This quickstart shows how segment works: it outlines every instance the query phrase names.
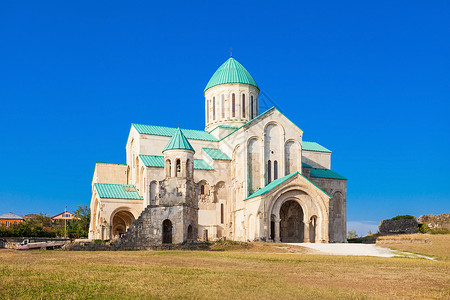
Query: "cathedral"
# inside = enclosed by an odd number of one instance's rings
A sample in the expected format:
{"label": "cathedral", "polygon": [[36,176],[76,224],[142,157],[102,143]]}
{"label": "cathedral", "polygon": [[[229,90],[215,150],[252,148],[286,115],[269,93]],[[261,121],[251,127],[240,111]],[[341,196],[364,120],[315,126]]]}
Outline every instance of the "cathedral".
{"label": "cathedral", "polygon": [[259,87],[248,71],[232,56],[214,73],[204,89],[205,105],[205,130],[184,129],[132,123],[126,145],[126,164],[96,163],[92,183],[90,239],[114,240],[128,248],[133,244],[143,249],[151,245],[169,243],[175,244],[198,240],[210,240],[227,239],[238,241],[296,242],[326,243],[346,241],[346,178],[331,169],[331,151],[316,142],[303,140],[303,131],[286,116],[274,107],[264,112],[259,111]]}

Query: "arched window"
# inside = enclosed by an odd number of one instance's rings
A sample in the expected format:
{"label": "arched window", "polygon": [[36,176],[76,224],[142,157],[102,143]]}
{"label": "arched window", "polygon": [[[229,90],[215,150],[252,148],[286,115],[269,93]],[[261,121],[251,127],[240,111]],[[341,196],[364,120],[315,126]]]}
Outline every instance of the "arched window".
{"label": "arched window", "polygon": [[223,120],[225,117],[225,102],[224,95],[221,95],[221,113],[222,111],[221,116]]}
{"label": "arched window", "polygon": [[191,161],[188,159],[186,162],[186,177],[191,177]]}
{"label": "arched window", "polygon": [[172,176],[171,171],[171,162],[168,158],[166,161],[166,177],[170,177]]}
{"label": "arched window", "polygon": [[224,222],[224,205],[222,202],[221,207],[221,216],[220,221],[221,219],[221,224],[225,223]]}
{"label": "arched window", "polygon": [[150,204],[154,205],[156,202],[156,182],[154,181],[153,180],[150,184]]}
{"label": "arched window", "polygon": [[215,120],[215,97],[213,97],[213,120]]}
{"label": "arched window", "polygon": [[136,170],[135,175],[135,183],[138,188],[139,186],[139,158],[140,157],[136,156],[135,166]]}
{"label": "arched window", "polygon": [[235,95],[233,92],[232,97],[232,117],[235,117]]}
{"label": "arched window", "polygon": [[207,100],[206,116],[207,122],[209,122],[209,100]]}
{"label": "arched window", "polygon": [[276,160],[274,162],[274,179],[275,181],[278,177],[278,164]]}
{"label": "arched window", "polygon": [[246,114],[245,105],[245,94],[243,94],[242,97],[242,116],[244,119]]}
{"label": "arched window", "polygon": [[272,172],[271,167],[271,160],[269,160],[268,163],[267,171],[268,173],[268,183],[272,182],[271,181],[271,177],[272,179],[271,174],[271,170]]}
{"label": "arched window", "polygon": [[180,159],[177,159],[176,162],[176,177],[179,177],[181,172],[181,164]]}
{"label": "arched window", "polygon": [[200,190],[200,194],[203,195],[205,194],[205,186],[203,185],[201,185]]}

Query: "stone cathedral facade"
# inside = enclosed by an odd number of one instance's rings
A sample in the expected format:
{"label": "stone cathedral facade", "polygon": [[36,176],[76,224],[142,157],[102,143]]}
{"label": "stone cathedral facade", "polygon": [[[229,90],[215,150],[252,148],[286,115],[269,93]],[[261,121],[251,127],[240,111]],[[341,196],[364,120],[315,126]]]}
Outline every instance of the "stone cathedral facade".
{"label": "stone cathedral facade", "polygon": [[312,242],[346,242],[346,178],[331,170],[331,151],[317,143],[303,140],[303,131],[274,107],[260,114],[259,107],[259,87],[248,71],[233,58],[229,58],[213,75],[204,90],[205,102],[205,130],[180,129],[154,125],[132,124],[126,145],[126,164],[96,163],[92,183],[90,239],[118,239],[120,244],[139,243],[142,247],[164,243],[181,243],[192,240],[204,240],[229,239],[239,241]]}

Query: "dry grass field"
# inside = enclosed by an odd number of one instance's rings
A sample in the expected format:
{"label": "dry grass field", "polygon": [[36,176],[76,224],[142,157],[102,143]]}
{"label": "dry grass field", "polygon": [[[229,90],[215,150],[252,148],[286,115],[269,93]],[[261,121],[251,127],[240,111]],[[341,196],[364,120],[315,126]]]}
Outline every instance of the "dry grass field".
{"label": "dry grass field", "polygon": [[140,298],[153,299],[288,299],[332,299],[413,298],[450,299],[450,260],[434,261],[422,259],[330,256],[305,254],[301,247],[285,247],[281,245],[256,244],[250,247],[227,249],[215,249],[227,251],[131,251],[109,252],[28,251],[0,250],[0,299],[25,299],[54,298],[83,299],[87,298],[120,299]]}
{"label": "dry grass field", "polygon": [[[450,260],[450,234],[422,234],[419,233],[415,234],[411,234],[387,236],[378,237],[377,242],[380,246],[402,251],[404,251],[426,255],[434,257],[440,260]],[[422,243],[426,240],[430,241],[427,243]]]}

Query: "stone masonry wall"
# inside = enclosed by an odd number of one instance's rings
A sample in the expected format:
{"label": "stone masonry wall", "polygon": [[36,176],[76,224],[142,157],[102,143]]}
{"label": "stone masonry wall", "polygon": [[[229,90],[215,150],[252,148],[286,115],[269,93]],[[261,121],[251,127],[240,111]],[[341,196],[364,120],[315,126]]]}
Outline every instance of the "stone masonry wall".
{"label": "stone masonry wall", "polygon": [[419,218],[419,223],[428,225],[429,228],[434,229],[445,229],[450,230],[450,213],[445,213],[447,214],[433,215],[421,215]]}
{"label": "stone masonry wall", "polygon": [[412,219],[400,219],[396,220],[388,219],[381,221],[380,225],[379,226],[379,232],[382,233],[401,233],[405,234],[414,233],[418,231],[418,223],[415,217]]}

